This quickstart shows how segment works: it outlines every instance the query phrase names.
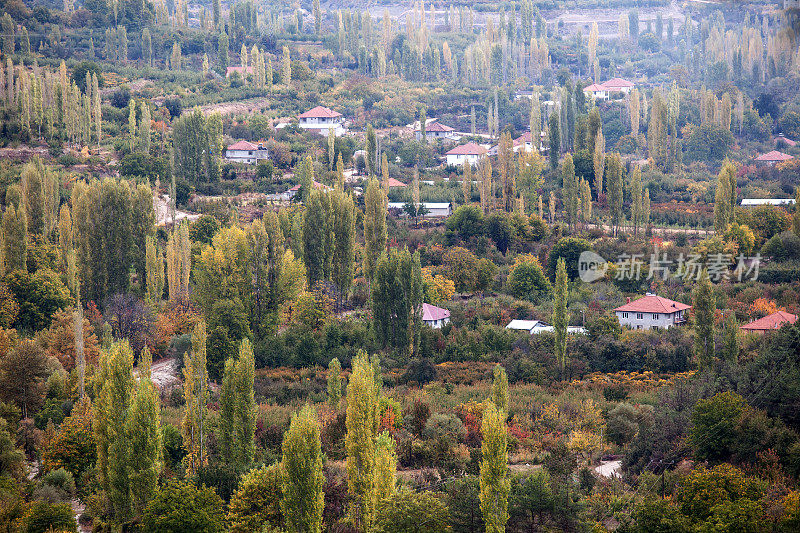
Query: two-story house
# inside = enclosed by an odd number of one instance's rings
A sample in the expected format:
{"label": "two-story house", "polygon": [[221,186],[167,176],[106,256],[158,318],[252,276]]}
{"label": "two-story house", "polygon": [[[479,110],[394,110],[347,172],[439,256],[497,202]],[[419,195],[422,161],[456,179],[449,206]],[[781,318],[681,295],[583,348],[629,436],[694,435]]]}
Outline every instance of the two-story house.
{"label": "two-story house", "polygon": [[327,136],[332,129],[334,133],[337,136],[345,134],[346,130],[344,126],[344,118],[342,114],[322,106],[318,106],[297,116],[298,126],[303,129],[315,131],[321,135]]}
{"label": "two-story house", "polygon": [[468,162],[473,166],[478,164],[480,157],[487,155],[487,149],[473,142],[470,142],[466,144],[458,146],[446,152],[445,156],[447,165],[458,166],[463,166],[464,162]]}
{"label": "two-story house", "polygon": [[633,329],[667,329],[684,323],[692,306],[686,304],[661,297],[648,292],[644,297],[632,301],[629,297],[626,304],[614,309],[620,325],[629,327]]}
{"label": "two-story house", "polygon": [[230,162],[250,164],[256,164],[260,161],[269,159],[269,153],[265,145],[262,143],[255,144],[247,141],[241,140],[227,147],[225,154],[225,159]]}

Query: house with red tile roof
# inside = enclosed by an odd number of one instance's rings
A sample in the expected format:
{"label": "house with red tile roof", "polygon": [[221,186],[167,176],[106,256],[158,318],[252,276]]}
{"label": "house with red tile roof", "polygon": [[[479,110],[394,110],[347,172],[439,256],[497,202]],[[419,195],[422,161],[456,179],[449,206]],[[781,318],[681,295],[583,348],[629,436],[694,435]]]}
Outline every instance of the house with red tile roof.
{"label": "house with red tile roof", "polygon": [[481,157],[487,155],[487,148],[472,142],[458,146],[446,152],[446,165],[463,166],[464,162],[466,161],[473,165],[476,165]]}
{"label": "house with red tile roof", "polygon": [[244,140],[241,140],[229,146],[228,146],[225,152],[225,159],[230,162],[249,164],[257,164],[260,160],[269,160],[269,153],[264,143],[255,144]]}
{"label": "house with red tile roof", "polygon": [[229,66],[226,70],[226,77],[230,77],[233,73],[237,73],[244,78],[248,74],[252,75],[255,71],[253,66],[248,66],[246,70],[243,66]]}
{"label": "house with red tile roof", "polygon": [[298,126],[303,129],[314,131],[324,136],[328,135],[331,129],[337,137],[347,132],[344,125],[344,118],[342,114],[322,106],[318,106],[297,116],[298,122]]}
{"label": "house with red tile roof", "polygon": [[[426,139],[431,141],[436,140],[451,140],[456,141],[460,139],[459,135],[455,133],[455,129],[439,122],[438,119],[430,119],[432,120],[426,121],[425,134]],[[422,136],[421,130],[419,126],[419,120],[415,124],[415,136],[417,140],[421,140]]]}
{"label": "house with red tile roof", "polygon": [[631,82],[622,78],[613,78],[605,82],[602,85],[609,93],[614,92],[619,92],[627,94],[634,88],[634,84]]}
{"label": "house with red tile roof", "polygon": [[450,322],[450,311],[427,303],[423,303],[422,308],[422,319],[425,324],[435,329],[438,329]]}
{"label": "house with red tile roof", "polygon": [[782,142],[789,147],[795,147],[797,144],[797,142],[787,137],[785,137],[783,133],[782,133],[775,137],[774,136],[774,141],[779,148]]}
{"label": "house with red tile roof", "polygon": [[629,297],[626,304],[616,308],[614,311],[621,325],[636,329],[667,329],[684,323],[691,306],[680,302],[675,301],[646,292],[646,295],[633,301]]}
{"label": "house with red tile roof", "polygon": [[741,326],[740,329],[747,332],[754,332],[763,334],[768,331],[780,329],[784,324],[794,324],[797,320],[798,316],[784,311],[777,311],[777,312]]}
{"label": "house with red tile roof", "polygon": [[793,156],[784,153],[776,150],[774,150],[767,153],[761,155],[756,158],[756,162],[764,163],[769,165],[773,165],[777,163],[793,159]]}
{"label": "house with red tile roof", "polygon": [[588,86],[583,89],[584,93],[588,98],[590,96],[596,99],[609,99],[609,90],[601,84],[592,83],[592,84]]}
{"label": "house with red tile roof", "polygon": [[404,183],[394,178],[389,177],[388,182],[388,186],[389,188],[398,187],[404,187],[408,186]]}

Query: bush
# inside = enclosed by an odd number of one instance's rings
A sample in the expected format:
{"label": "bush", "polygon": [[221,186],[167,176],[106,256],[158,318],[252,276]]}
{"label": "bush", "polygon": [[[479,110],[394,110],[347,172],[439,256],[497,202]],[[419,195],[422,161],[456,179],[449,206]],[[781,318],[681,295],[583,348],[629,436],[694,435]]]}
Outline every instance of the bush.
{"label": "bush", "polygon": [[619,445],[624,445],[631,441],[635,436],[638,430],[638,425],[636,421],[636,410],[632,405],[625,403],[619,403],[609,414],[607,424],[607,438],[612,442]]}
{"label": "bush", "polygon": [[279,496],[282,492],[282,484],[279,464],[273,464],[272,466],[253,469],[242,477],[238,489],[231,498],[228,515],[229,524],[233,533],[247,533],[258,530],[262,525],[279,526],[281,522],[281,512],[279,504]]}
{"label": "bush", "polygon": [[441,413],[434,413],[427,421],[422,432],[422,436],[427,439],[434,440],[446,440],[452,443],[456,443],[461,441],[466,437],[467,431],[462,421],[457,417],[453,415]]}
{"label": "bush", "polygon": [[203,485],[199,487],[187,482],[178,480],[172,480],[158,491],[143,513],[142,522],[145,531],[152,533],[220,533],[225,531],[226,524],[222,501],[214,490]]}
{"label": "bush", "polygon": [[43,533],[57,531],[61,532],[69,531],[73,532],[77,531],[77,527],[73,512],[69,504],[64,503],[52,504],[42,501],[34,503],[30,508],[24,520],[24,533]]}

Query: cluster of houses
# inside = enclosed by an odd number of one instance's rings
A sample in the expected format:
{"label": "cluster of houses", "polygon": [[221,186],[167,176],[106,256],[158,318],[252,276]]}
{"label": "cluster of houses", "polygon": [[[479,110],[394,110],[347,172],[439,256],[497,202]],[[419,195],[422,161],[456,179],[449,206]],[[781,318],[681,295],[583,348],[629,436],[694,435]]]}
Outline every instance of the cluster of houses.
{"label": "cluster of houses", "polygon": [[[690,305],[675,301],[647,292],[646,295],[633,301],[629,297],[625,304],[613,310],[621,326],[637,330],[652,330],[667,329],[685,324],[691,307]],[[743,332],[762,333],[780,328],[785,324],[794,324],[797,320],[797,316],[784,311],[777,312],[739,327]],[[530,335],[553,331],[553,326],[539,320],[513,320],[505,327],[512,330],[527,331]],[[585,334],[586,330],[582,327],[568,326],[568,334]]]}

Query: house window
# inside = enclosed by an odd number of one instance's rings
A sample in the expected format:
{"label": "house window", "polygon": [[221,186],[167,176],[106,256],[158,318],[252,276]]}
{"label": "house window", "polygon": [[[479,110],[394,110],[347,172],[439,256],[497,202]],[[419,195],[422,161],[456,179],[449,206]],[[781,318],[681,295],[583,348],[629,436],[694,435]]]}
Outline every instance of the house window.
{"label": "house window", "polygon": [[248,155],[253,155],[253,151],[248,151]]}
{"label": "house window", "polygon": [[628,318],[628,314],[627,312],[623,312],[622,314],[622,318],[626,319]]}
{"label": "house window", "polygon": [[653,313],[652,316],[653,319],[659,319],[659,314],[657,313]]}
{"label": "house window", "polygon": [[643,313],[637,313],[636,318],[638,320],[644,319],[643,318]]}

